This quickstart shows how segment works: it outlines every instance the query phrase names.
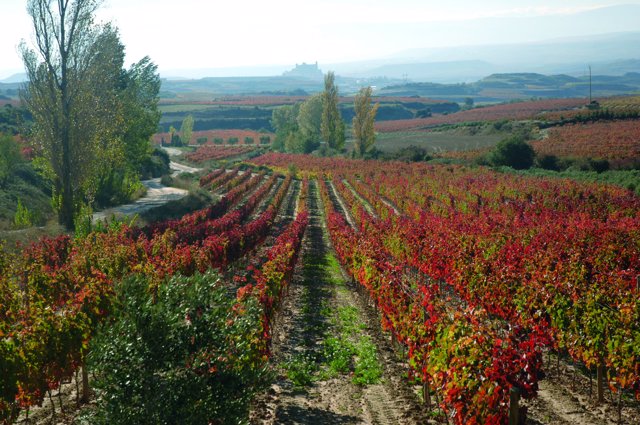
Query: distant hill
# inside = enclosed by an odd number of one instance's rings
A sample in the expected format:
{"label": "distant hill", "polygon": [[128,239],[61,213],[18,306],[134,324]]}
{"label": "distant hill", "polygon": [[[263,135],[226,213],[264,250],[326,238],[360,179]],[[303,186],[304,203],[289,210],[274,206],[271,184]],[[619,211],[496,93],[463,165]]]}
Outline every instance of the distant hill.
{"label": "distant hill", "polygon": [[416,63],[396,63],[379,66],[359,72],[354,72],[347,74],[353,77],[386,77],[400,79],[409,79],[413,81],[458,82],[474,81],[484,76],[495,72],[496,67],[490,63],[480,60],[471,60],[467,61],[438,62]]}
{"label": "distant hill", "polygon": [[341,74],[356,78],[360,77],[383,76],[390,78],[403,78],[416,82],[425,81],[443,83],[456,83],[476,81],[487,75],[497,73],[532,72],[543,74],[565,74],[575,76],[584,76],[588,71],[588,65],[592,65],[593,71],[601,75],[622,75],[640,70],[640,32],[630,32],[570,38],[532,43],[524,43],[497,45],[463,46],[433,49],[415,49],[402,52],[388,58],[374,62],[368,62],[330,65],[330,68]]}
{"label": "distant hill", "polygon": [[[383,96],[418,96],[462,102],[465,98],[470,97],[476,102],[495,102],[513,99],[536,98],[556,98],[589,97],[589,76],[576,77],[562,74],[558,75],[546,75],[535,73],[501,73],[488,76],[472,83],[454,84],[420,83],[408,83],[383,87],[375,94]],[[596,97],[640,93],[640,72],[630,72],[620,76],[592,75],[592,95]]]}
{"label": "distant hill", "polygon": [[27,74],[25,73],[18,73],[10,76],[2,80],[0,80],[0,83],[5,84],[11,84],[20,83],[24,82],[28,80]]}

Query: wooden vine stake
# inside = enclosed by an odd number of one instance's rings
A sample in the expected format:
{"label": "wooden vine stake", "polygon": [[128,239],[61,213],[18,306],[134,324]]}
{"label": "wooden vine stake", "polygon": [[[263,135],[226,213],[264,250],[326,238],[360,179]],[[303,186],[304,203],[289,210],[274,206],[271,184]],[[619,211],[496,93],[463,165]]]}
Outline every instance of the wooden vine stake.
{"label": "wooden vine stake", "polygon": [[520,421],[519,422],[520,410],[519,403],[521,395],[519,389],[513,386],[510,390],[510,395],[509,418],[509,425],[519,425]]}
{"label": "wooden vine stake", "polygon": [[81,366],[82,384],[82,390],[81,403],[86,404],[90,402],[91,392],[89,384],[89,380],[88,369],[85,361],[83,361]]}
{"label": "wooden vine stake", "polygon": [[618,388],[619,392],[618,397],[618,424],[621,425],[622,423],[622,404],[623,400],[622,397],[622,393],[623,391],[622,386],[619,386]]}
{"label": "wooden vine stake", "polygon": [[604,365],[600,364],[597,368],[597,402],[599,403],[603,403],[604,401],[605,374],[606,370]]}
{"label": "wooden vine stake", "polygon": [[429,380],[425,378],[423,385],[423,399],[426,406],[429,407],[431,406],[430,389]]}

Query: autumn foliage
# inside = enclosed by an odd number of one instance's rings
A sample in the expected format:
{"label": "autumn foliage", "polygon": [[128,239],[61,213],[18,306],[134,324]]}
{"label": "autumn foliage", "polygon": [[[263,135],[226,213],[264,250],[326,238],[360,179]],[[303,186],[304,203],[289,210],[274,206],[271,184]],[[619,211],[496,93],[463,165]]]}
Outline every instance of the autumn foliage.
{"label": "autumn foliage", "polygon": [[[254,160],[256,164],[283,167],[291,163],[319,178],[332,242],[342,263],[355,280],[367,290],[378,306],[383,326],[407,349],[408,360],[416,377],[428,383],[445,398],[441,402],[457,424],[507,423],[510,387],[518,387],[525,398],[535,396],[543,367],[540,354],[547,349],[561,351],[591,369],[600,366],[607,368],[607,381],[613,391],[630,390],[640,399],[640,355],[634,342],[640,338],[640,307],[636,279],[640,272],[640,200],[629,191],[608,186],[553,179],[531,178],[457,166],[431,166],[423,164],[386,163],[276,154],[268,154]],[[342,199],[345,210],[334,199]]]}

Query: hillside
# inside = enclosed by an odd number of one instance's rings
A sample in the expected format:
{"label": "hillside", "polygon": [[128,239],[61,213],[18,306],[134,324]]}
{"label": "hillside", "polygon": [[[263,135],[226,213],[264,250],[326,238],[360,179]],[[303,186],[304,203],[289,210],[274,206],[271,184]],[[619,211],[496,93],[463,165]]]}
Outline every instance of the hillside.
{"label": "hillside", "polygon": [[[463,102],[466,97],[471,97],[477,102],[496,102],[513,99],[538,98],[557,98],[582,97],[589,98],[589,74],[576,77],[562,74],[556,75],[546,75],[535,73],[506,73],[504,74],[493,74],[472,83],[464,84],[409,83],[384,87],[378,91],[378,95],[399,96],[423,96]],[[640,72],[630,72],[621,76],[603,75],[593,75],[591,84],[593,97],[600,97],[629,94],[640,92]]]}

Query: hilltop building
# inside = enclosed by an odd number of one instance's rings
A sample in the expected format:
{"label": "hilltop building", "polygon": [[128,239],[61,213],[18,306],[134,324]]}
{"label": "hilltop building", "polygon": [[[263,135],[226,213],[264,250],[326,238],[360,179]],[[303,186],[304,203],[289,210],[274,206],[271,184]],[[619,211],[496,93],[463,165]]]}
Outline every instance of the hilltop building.
{"label": "hilltop building", "polygon": [[307,64],[303,62],[302,64],[297,64],[292,70],[286,71],[283,74],[284,77],[288,77],[301,78],[313,80],[320,80],[324,78],[322,71],[319,69],[317,61],[315,64]]}

